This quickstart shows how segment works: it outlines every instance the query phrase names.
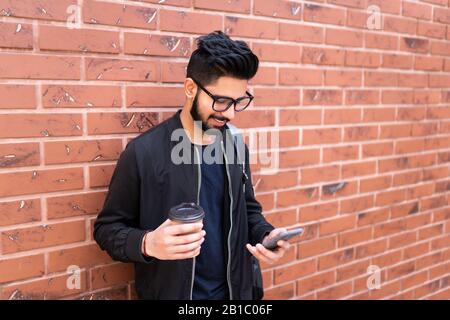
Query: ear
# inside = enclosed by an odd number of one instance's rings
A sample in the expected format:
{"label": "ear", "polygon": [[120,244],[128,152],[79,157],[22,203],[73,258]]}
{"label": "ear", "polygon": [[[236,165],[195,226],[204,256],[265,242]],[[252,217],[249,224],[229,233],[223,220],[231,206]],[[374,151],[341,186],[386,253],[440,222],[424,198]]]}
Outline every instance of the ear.
{"label": "ear", "polygon": [[184,81],[184,85],[185,93],[188,99],[194,99],[197,92],[198,88],[194,81],[193,82],[192,78],[186,78]]}

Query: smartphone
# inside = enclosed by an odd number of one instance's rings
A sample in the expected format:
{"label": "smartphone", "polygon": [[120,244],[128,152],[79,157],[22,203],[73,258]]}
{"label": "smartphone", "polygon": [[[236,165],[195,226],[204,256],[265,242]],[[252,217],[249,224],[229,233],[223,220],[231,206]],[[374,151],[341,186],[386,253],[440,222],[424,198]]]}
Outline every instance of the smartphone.
{"label": "smartphone", "polygon": [[304,230],[304,228],[297,228],[282,232],[273,238],[264,240],[262,244],[266,248],[270,250],[274,250],[278,247],[277,242],[280,240],[284,240],[286,241],[290,239],[295,236],[302,234]]}

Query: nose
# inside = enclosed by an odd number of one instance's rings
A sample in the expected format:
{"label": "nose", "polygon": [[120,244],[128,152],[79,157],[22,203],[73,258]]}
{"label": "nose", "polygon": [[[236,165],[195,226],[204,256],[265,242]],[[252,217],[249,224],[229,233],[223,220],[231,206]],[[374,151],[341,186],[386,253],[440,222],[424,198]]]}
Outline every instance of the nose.
{"label": "nose", "polygon": [[234,119],[234,115],[235,111],[233,106],[232,105],[229,109],[223,112],[221,112],[221,115],[231,121],[232,120]]}

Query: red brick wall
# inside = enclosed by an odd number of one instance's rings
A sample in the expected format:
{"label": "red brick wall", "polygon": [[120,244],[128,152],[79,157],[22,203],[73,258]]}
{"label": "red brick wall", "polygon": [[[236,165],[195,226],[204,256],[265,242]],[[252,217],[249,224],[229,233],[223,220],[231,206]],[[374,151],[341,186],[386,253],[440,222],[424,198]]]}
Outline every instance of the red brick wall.
{"label": "red brick wall", "polygon": [[[92,240],[92,224],[102,204],[115,162],[129,139],[171,115],[185,101],[182,86],[186,64],[198,36],[220,28],[236,39],[246,40],[261,60],[261,68],[249,87],[256,97],[251,109],[239,115],[236,124],[242,127],[275,127],[281,132],[280,171],[276,176],[259,175],[254,165],[257,198],[262,202],[267,219],[277,226],[303,225],[307,231],[276,266],[263,265],[267,298],[329,299],[380,298],[450,298],[450,186],[449,171],[450,149],[450,9],[448,0],[401,1],[397,0],[331,0],[290,2],[271,0],[149,0],[143,1],[39,0],[0,0],[0,298],[134,298],[132,265],[113,262]],[[381,267],[381,290],[368,290],[366,284],[370,264]],[[81,267],[81,289],[69,289],[66,284],[70,264]]]}

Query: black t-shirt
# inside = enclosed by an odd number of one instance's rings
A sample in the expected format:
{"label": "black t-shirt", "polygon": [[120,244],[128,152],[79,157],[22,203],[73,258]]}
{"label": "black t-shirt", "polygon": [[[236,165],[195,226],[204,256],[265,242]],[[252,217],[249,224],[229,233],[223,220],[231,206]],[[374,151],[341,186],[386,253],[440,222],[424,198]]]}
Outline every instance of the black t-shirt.
{"label": "black t-shirt", "polygon": [[[201,184],[199,201],[205,212],[203,223],[206,233],[205,240],[202,244],[200,253],[196,258],[193,294],[193,299],[197,300],[216,299],[228,299],[227,268],[224,253],[224,244],[222,227],[223,219],[223,207],[226,178],[226,173],[221,150],[220,149],[220,144],[214,143],[213,145],[205,146],[196,146],[201,154]],[[217,163],[216,159],[220,159],[222,163]]]}

